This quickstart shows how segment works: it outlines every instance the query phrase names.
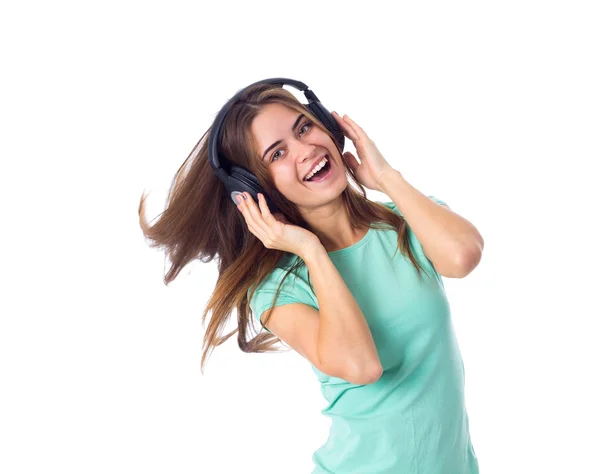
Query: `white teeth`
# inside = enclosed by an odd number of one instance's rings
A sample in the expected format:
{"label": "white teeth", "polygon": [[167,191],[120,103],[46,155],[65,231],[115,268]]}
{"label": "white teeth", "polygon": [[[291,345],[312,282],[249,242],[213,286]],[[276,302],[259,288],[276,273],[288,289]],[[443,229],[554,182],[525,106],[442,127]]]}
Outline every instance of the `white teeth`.
{"label": "white teeth", "polygon": [[315,167],[310,173],[306,175],[304,179],[305,181],[309,179],[324,166],[328,162],[327,157],[324,157],[322,161],[316,166]]}

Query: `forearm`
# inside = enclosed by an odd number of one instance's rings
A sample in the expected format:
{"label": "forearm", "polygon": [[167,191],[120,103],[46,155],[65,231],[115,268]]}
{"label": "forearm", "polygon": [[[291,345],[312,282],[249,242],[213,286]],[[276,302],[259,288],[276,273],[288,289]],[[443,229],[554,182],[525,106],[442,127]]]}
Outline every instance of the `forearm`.
{"label": "forearm", "polygon": [[460,273],[465,263],[483,250],[483,239],[475,226],[465,218],[445,207],[438,204],[423,194],[405,180],[401,173],[395,169],[383,176],[380,185],[382,192],[388,195],[401,212],[417,238],[421,243],[426,254],[433,263],[450,271],[454,268]]}
{"label": "forearm", "polygon": [[361,309],[331,260],[324,247],[320,244],[312,247],[301,256],[306,264],[318,300],[320,321],[318,340],[318,356],[322,366],[343,379],[355,383],[360,383],[379,375],[381,365],[372,335]]}

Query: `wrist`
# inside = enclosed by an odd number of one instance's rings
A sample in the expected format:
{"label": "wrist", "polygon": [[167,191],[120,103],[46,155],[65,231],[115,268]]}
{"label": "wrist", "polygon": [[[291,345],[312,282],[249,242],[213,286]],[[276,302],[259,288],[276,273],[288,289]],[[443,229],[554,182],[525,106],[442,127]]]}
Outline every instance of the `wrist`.
{"label": "wrist", "polygon": [[299,250],[298,255],[301,259],[305,261],[314,259],[318,255],[323,253],[327,253],[326,250],[320,241],[309,243],[305,245]]}
{"label": "wrist", "polygon": [[401,173],[395,169],[391,168],[383,173],[382,173],[378,182],[381,192],[388,194],[389,189],[398,189],[399,185],[405,184],[406,181]]}

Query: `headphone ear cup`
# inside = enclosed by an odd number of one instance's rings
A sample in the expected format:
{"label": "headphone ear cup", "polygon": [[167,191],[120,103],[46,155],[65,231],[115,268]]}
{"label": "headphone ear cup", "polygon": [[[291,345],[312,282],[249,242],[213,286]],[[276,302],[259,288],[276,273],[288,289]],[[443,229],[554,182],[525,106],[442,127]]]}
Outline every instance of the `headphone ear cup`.
{"label": "headphone ear cup", "polygon": [[263,193],[262,189],[259,184],[258,180],[255,175],[245,168],[231,164],[230,173],[231,177],[235,177],[239,181],[243,181],[246,186],[251,187],[254,191]]}
{"label": "headphone ear cup", "polygon": [[321,102],[312,102],[308,104],[304,104],[307,109],[320,120],[321,123],[334,135],[336,143],[342,154],[345,144],[345,137],[343,133],[332,114],[329,112]]}
{"label": "headphone ear cup", "polygon": [[265,198],[265,200],[269,209],[272,214],[280,212],[279,208],[275,205],[260,185],[258,180],[254,174],[245,168],[239,166],[231,165],[228,190],[233,201],[237,206],[236,195],[245,192],[249,192],[258,206],[258,193],[261,193]]}

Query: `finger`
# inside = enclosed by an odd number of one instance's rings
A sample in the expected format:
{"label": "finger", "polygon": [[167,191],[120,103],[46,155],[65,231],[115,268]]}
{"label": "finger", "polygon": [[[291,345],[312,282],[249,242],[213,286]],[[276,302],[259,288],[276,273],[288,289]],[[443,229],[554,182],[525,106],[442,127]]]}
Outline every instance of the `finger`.
{"label": "finger", "polygon": [[355,156],[350,152],[345,152],[343,155],[346,161],[352,170],[352,171],[356,172],[356,170],[360,164],[358,162]]}
{"label": "finger", "polygon": [[245,201],[240,193],[236,196],[236,200],[238,203],[237,207],[243,216],[247,224],[249,224],[249,216],[247,216],[247,208],[245,204]]}
{"label": "finger", "polygon": [[336,119],[340,128],[344,134],[345,135],[354,142],[358,139],[358,135],[356,133],[352,128],[349,123],[345,122],[342,117],[341,118],[337,112],[333,112],[332,114]]}
{"label": "finger", "polygon": [[262,214],[263,219],[270,225],[276,220],[275,218],[270,211],[267,204],[263,194],[262,193],[258,193],[259,202],[259,208]]}
{"label": "finger", "polygon": [[265,221],[261,212],[253,198],[251,194],[247,192],[245,192],[242,194],[248,198],[245,200],[245,204],[248,213],[256,230],[261,230],[264,234],[268,234],[269,226]]}
{"label": "finger", "polygon": [[261,227],[260,222],[264,225],[265,222],[259,221],[255,218],[251,210],[251,205],[249,201],[252,201],[251,196],[247,195],[247,199],[243,199],[243,195],[239,195],[241,201],[239,207],[241,211],[244,216],[248,229],[254,236],[264,244],[266,241],[268,234],[265,230]]}
{"label": "finger", "polygon": [[357,136],[357,140],[364,139],[368,139],[368,137],[364,130],[357,124],[346,114],[345,114],[343,120],[350,126],[353,131]]}
{"label": "finger", "polygon": [[363,129],[351,118],[346,114],[344,114],[343,119],[351,125],[353,129],[354,129],[358,132],[363,133],[365,133]]}

